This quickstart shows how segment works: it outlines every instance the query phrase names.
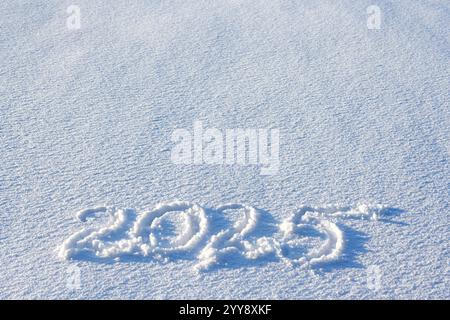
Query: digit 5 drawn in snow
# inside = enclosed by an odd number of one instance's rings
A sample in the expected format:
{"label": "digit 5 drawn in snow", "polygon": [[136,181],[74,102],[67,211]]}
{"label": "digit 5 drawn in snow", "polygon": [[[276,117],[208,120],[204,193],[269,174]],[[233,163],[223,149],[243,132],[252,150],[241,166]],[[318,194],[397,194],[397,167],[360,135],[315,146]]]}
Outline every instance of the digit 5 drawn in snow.
{"label": "digit 5 drawn in snow", "polygon": [[[82,210],[77,213],[76,217],[83,222],[106,215],[109,219],[105,225],[94,227],[84,228],[67,238],[59,248],[59,256],[64,259],[110,259],[117,260],[129,258],[140,259],[147,258],[157,261],[173,261],[179,259],[195,260],[194,268],[199,271],[209,269],[214,266],[241,265],[249,262],[278,260],[292,266],[297,265],[313,266],[338,261],[344,253],[346,240],[345,233],[339,224],[346,219],[360,219],[374,222],[393,209],[379,205],[335,206],[315,207],[303,206],[294,214],[280,222],[272,219],[270,214],[251,206],[240,204],[228,204],[213,208],[205,208],[198,204],[181,201],[160,203],[150,210],[118,209],[106,206]],[[273,220],[268,222],[261,218],[264,214]]]}

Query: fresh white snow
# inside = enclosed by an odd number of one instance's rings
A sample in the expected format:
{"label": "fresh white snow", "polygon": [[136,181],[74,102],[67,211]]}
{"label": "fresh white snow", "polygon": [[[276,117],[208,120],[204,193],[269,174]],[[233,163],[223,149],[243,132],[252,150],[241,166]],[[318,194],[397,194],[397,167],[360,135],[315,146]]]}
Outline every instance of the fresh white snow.
{"label": "fresh white snow", "polygon": [[[89,254],[93,257],[119,260],[120,257],[150,257],[155,260],[165,259],[178,260],[180,253],[190,254],[191,259],[195,259],[194,253],[198,252],[196,270],[208,269],[213,265],[227,264],[230,254],[235,254],[235,263],[243,265],[245,259],[260,259],[271,253],[292,266],[292,262],[283,252],[298,244],[294,241],[284,241],[297,235],[301,238],[308,237],[300,231],[304,227],[315,228],[318,232],[324,234],[325,242],[295,262],[315,264],[340,260],[344,249],[344,233],[335,223],[327,219],[331,217],[358,217],[378,220],[384,209],[380,206],[370,207],[366,205],[359,205],[354,208],[315,208],[305,207],[278,225],[274,222],[272,230],[280,230],[281,234],[260,230],[256,239],[248,242],[247,237],[259,228],[261,214],[256,208],[238,204],[223,205],[217,208],[204,209],[200,205],[177,201],[158,204],[154,209],[130,215],[131,209],[107,209],[103,207],[83,210],[76,214],[78,220],[84,222],[88,214],[109,211],[110,219],[107,225],[91,229],[82,229],[69,237],[59,249],[59,256],[63,259],[84,258]],[[175,219],[174,223],[181,227],[181,233],[166,246],[157,238],[163,236],[170,239],[170,228],[164,228],[165,216],[173,212],[184,217],[182,222]],[[232,226],[225,224],[224,228],[215,234],[211,233],[210,225],[229,215],[229,210],[238,210],[243,209],[242,216]],[[294,222],[299,214],[301,223]],[[210,236],[206,243],[201,242]]]}
{"label": "fresh white snow", "polygon": [[[450,298],[450,204],[450,2],[446,0],[225,0],[53,1],[5,1],[0,2],[0,298],[191,299],[205,298],[346,299]],[[250,165],[235,163],[175,163],[171,157],[175,145],[171,135],[179,129],[191,130],[196,122],[224,133],[231,128],[275,130],[279,144],[277,170],[264,176],[260,161]],[[381,9],[380,29],[367,27],[375,8]],[[71,29],[68,20],[75,8],[79,8],[80,28]]]}

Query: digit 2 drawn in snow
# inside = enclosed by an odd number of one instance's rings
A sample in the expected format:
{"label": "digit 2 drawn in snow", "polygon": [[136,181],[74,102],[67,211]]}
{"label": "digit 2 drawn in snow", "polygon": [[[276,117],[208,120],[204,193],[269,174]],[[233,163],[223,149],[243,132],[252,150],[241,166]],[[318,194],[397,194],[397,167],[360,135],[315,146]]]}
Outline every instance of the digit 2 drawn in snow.
{"label": "digit 2 drawn in snow", "polygon": [[[338,226],[337,221],[353,218],[368,220],[378,220],[388,208],[380,205],[334,206],[317,207],[303,206],[294,214],[280,222],[271,222],[271,229],[262,220],[263,211],[251,206],[240,204],[228,204],[213,208],[205,208],[197,204],[182,201],[162,202],[150,210],[119,209],[105,206],[81,210],[75,216],[82,222],[102,216],[108,217],[107,223],[101,226],[83,228],[67,238],[59,248],[59,256],[64,259],[111,259],[142,258],[147,257],[153,260],[162,262],[180,259],[196,260],[195,270],[207,270],[214,266],[225,266],[231,261],[239,261],[242,265],[246,261],[255,261],[267,258],[276,259],[290,265],[305,265],[310,266],[339,260],[345,249],[345,232]],[[293,256],[292,252],[298,251],[303,254]],[[316,238],[311,246],[311,238]]]}

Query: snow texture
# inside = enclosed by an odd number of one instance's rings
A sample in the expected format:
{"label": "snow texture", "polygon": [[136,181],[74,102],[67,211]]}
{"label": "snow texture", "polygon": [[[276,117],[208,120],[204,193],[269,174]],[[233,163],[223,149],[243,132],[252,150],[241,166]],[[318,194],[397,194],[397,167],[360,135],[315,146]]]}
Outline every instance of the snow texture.
{"label": "snow texture", "polygon": [[[192,254],[198,252],[196,270],[209,269],[212,265],[224,263],[228,259],[230,254],[236,254],[235,263],[243,265],[245,259],[256,260],[268,254],[274,254],[287,263],[293,264],[283,253],[291,246],[297,246],[295,241],[283,241],[291,238],[304,227],[315,228],[319,233],[323,233],[325,240],[321,246],[306,254],[306,256],[296,261],[303,264],[307,263],[311,265],[339,260],[344,251],[344,235],[342,230],[327,218],[340,217],[368,218],[376,221],[384,213],[384,208],[380,206],[371,207],[366,205],[359,205],[354,208],[346,207],[342,208],[336,207],[316,208],[304,207],[296,214],[279,224],[278,229],[282,232],[281,239],[274,232],[262,236],[263,232],[258,232],[259,237],[252,242],[246,239],[260,225],[260,214],[256,208],[238,204],[223,205],[217,208],[205,209],[198,205],[185,202],[176,201],[158,204],[154,209],[131,215],[131,209],[117,209],[101,207],[83,210],[76,214],[78,220],[85,222],[88,215],[100,212],[109,212],[110,219],[107,226],[101,226],[94,229],[82,229],[69,237],[59,249],[59,256],[64,259],[79,258],[84,259],[89,255],[96,258],[117,259],[122,256],[149,257],[159,259],[173,256],[172,260],[179,258],[180,253]],[[210,236],[209,240],[202,247],[202,242],[211,232],[209,227],[212,222],[220,220],[215,215],[226,215],[231,210],[243,209],[243,217],[238,219],[234,224]],[[171,231],[163,217],[172,212],[176,212],[183,217],[181,222],[176,220],[175,224],[181,227],[181,233],[166,245],[158,238],[158,234],[170,239]],[[301,223],[294,222],[299,214]],[[299,232],[301,238],[308,237]],[[206,211],[210,212],[208,219]]]}
{"label": "snow texture", "polygon": [[[450,179],[450,2],[446,0],[270,0],[193,0],[105,1],[5,0],[0,2],[0,213],[0,298],[174,299],[191,298],[355,299],[449,298]],[[172,133],[179,128],[190,130],[197,120],[206,128],[279,128],[279,168],[275,175],[260,175],[260,165],[175,164],[171,161]],[[67,22],[72,4],[80,8],[80,29],[70,29]],[[367,26],[375,4],[381,11],[380,29]]]}

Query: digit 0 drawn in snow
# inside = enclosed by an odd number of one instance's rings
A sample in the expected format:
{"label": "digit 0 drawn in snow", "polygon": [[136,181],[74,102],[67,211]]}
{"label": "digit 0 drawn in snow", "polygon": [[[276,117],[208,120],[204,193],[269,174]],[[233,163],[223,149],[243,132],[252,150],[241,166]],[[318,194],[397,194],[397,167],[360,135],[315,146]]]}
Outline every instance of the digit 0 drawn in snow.
{"label": "digit 0 drawn in snow", "polygon": [[102,226],[84,228],[67,238],[59,248],[59,256],[63,259],[109,259],[118,260],[126,258],[150,259],[157,261],[174,261],[178,259],[189,259],[195,261],[194,268],[199,271],[229,265],[240,266],[250,262],[279,260],[291,266],[299,265],[312,266],[337,261],[341,258],[345,250],[346,239],[344,230],[338,225],[347,219],[359,219],[374,222],[391,210],[398,210],[379,205],[335,206],[316,207],[304,206],[289,217],[280,222],[275,221],[268,213],[251,206],[240,204],[228,204],[213,208],[205,208],[198,204],[181,201],[160,203],[150,210],[119,209],[104,206],[82,210],[75,215],[81,222],[107,215],[108,222]]}

